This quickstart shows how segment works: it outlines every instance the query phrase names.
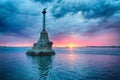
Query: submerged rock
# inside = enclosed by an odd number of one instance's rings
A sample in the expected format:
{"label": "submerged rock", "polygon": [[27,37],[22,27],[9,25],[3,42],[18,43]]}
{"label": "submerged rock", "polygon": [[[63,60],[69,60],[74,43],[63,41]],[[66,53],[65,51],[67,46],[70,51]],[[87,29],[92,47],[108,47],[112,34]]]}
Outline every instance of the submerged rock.
{"label": "submerged rock", "polygon": [[36,56],[46,56],[55,55],[55,52],[52,50],[45,50],[47,51],[39,50],[30,50],[26,52],[27,55]]}

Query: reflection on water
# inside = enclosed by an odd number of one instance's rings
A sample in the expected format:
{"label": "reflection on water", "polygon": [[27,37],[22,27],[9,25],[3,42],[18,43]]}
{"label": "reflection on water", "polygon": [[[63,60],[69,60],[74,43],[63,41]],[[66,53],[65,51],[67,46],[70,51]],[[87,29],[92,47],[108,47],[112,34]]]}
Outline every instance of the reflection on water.
{"label": "reflection on water", "polygon": [[[41,57],[31,57],[31,56],[27,56],[27,57],[31,62],[32,63],[32,71],[33,71],[33,73],[35,73],[36,75],[35,75],[35,79],[36,79],[36,76],[39,77],[37,78],[38,80],[47,80],[49,75],[50,71],[52,67],[52,58],[53,58],[53,56],[41,56]],[[38,78],[39,78],[39,79]]]}
{"label": "reflection on water", "polygon": [[29,49],[19,48],[6,48],[0,50],[0,80],[120,80],[120,49],[118,48],[81,48],[70,50],[63,48],[62,49],[58,48],[55,49],[56,54],[55,56],[37,57],[33,57],[25,55],[25,52]]}
{"label": "reflection on water", "polygon": [[[118,56],[102,55],[97,55],[93,54],[95,55],[83,54],[77,54],[73,53],[71,54],[57,54],[57,56],[55,56],[54,63],[55,66],[52,68],[54,68],[53,70],[54,72],[52,74],[52,80],[58,80],[56,79],[65,80],[74,80],[72,79],[77,80],[119,80],[120,76],[119,77],[120,73],[120,68],[119,70],[120,64],[119,65],[120,59],[120,57]],[[54,74],[56,75],[53,75]],[[57,78],[54,78],[55,77]]]}

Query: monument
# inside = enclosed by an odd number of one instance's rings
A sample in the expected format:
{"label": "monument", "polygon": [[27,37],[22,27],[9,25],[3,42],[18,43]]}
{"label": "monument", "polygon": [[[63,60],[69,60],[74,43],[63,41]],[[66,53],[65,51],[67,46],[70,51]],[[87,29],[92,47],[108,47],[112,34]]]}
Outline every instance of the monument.
{"label": "monument", "polygon": [[25,53],[28,55],[35,56],[42,56],[53,55],[56,53],[52,50],[52,46],[53,42],[49,41],[48,32],[47,34],[45,22],[46,20],[45,21],[46,8],[45,9],[44,8],[42,12],[43,16],[43,27],[41,28],[43,28],[40,34],[40,36],[39,40],[35,43],[34,44],[31,50],[29,50]]}

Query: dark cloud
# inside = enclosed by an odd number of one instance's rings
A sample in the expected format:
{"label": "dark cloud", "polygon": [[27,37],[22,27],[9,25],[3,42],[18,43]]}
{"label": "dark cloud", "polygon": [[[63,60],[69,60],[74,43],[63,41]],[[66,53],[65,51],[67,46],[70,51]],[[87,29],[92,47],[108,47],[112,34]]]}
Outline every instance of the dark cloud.
{"label": "dark cloud", "polygon": [[[18,33],[19,34],[21,29],[23,28],[23,26],[22,28],[17,18],[16,19],[16,15],[12,13],[10,13],[5,10],[0,9],[0,29],[1,33],[7,34],[14,33]],[[17,21],[18,21],[18,22],[17,23]]]}
{"label": "dark cloud", "polygon": [[[31,33],[30,34],[28,30],[27,32],[27,28],[30,27],[34,27],[31,25],[35,25],[34,24],[37,19],[35,18],[40,15],[40,11],[39,13],[31,13],[31,12],[30,10],[27,14],[25,10],[21,11],[19,8],[20,3],[16,3],[18,2],[16,1],[13,2],[8,0],[9,1],[3,2],[5,3],[0,3],[0,33],[6,35],[21,36],[25,37],[29,37]],[[33,19],[35,20],[32,20]]]}
{"label": "dark cloud", "polygon": [[[111,30],[111,29],[115,31],[117,31],[115,32],[119,34],[120,32],[119,33],[120,29],[120,20],[116,20],[116,21],[113,19],[108,18],[110,19],[106,20],[102,20],[102,21],[97,24],[99,25],[94,26],[96,25],[90,25],[88,30],[87,28],[87,31],[84,33],[82,34],[85,36],[95,35],[100,32],[103,31],[107,30]],[[118,16],[118,18],[119,18],[119,17]],[[111,20],[111,21],[110,22],[110,20]]]}
{"label": "dark cloud", "polygon": [[18,4],[17,3],[13,3],[13,2],[8,1],[4,3],[0,3],[0,5],[1,9],[0,7],[1,11],[3,9],[5,9],[9,12],[18,12],[18,7],[17,9]]}
{"label": "dark cloud", "polygon": [[83,1],[77,0],[55,0],[57,1],[49,0],[1,0],[0,3],[0,34],[4,35],[3,36],[3,37],[7,35],[8,36],[12,36],[17,37],[19,36],[28,38],[32,36],[32,39],[36,39],[37,38],[33,38],[35,35],[39,36],[39,34],[42,24],[42,16],[41,12],[43,8],[45,8],[47,4],[45,3],[49,3],[49,5],[47,11],[46,19],[47,23],[47,28],[50,32],[49,34],[51,38],[55,39],[55,38],[59,39],[59,38],[68,36],[73,34],[75,35],[90,36],[98,33],[105,30],[113,29],[117,32],[119,33],[120,27],[120,0],[87,0]]}
{"label": "dark cloud", "polygon": [[[22,11],[19,6],[24,2],[18,3],[14,1],[12,2],[13,1],[8,1],[6,2],[5,2],[1,4],[0,5],[0,13],[3,14],[2,12],[9,13],[17,15],[17,14],[20,15],[24,15],[37,16],[41,14],[38,12],[31,12],[30,9],[27,13],[27,10],[22,9]],[[32,9],[31,8],[31,10],[32,10]]]}
{"label": "dark cloud", "polygon": [[[57,35],[64,34],[71,34],[71,32],[73,32],[81,34],[85,36],[88,36],[93,35],[105,30],[110,29],[114,29],[119,33],[120,28],[119,24],[120,26],[120,15],[117,16],[116,19],[114,16],[115,14],[120,14],[120,1],[118,0],[99,0],[95,2],[93,1],[94,2],[82,3],[81,1],[75,2],[77,1],[70,1],[68,2],[62,1],[58,3],[54,3],[56,4],[51,8],[51,11],[53,15],[56,19],[62,18],[69,14],[71,14],[71,16],[72,16],[78,13],[79,12],[81,12],[83,17],[86,19],[88,19],[88,23],[87,20],[85,23],[77,24],[76,25],[78,28],[76,29],[73,25],[74,29],[72,28],[67,29],[69,30],[64,30],[64,32],[57,33],[59,34]],[[80,31],[86,26],[80,27],[80,28],[79,30],[79,26],[82,26],[82,24],[88,24],[87,29],[86,27],[86,31]],[[94,22],[91,22],[90,24],[90,20],[93,19],[97,21],[97,18],[100,19],[102,19],[94,24]],[[111,17],[115,18],[115,20],[114,18],[113,20]],[[79,20],[79,17],[78,18]],[[69,24],[69,21],[68,22]]]}
{"label": "dark cloud", "polygon": [[51,13],[52,11],[54,17],[58,18],[62,17],[67,14],[70,13],[75,14],[80,11],[81,11],[84,17],[87,18],[94,18],[103,17],[107,17],[111,16],[117,12],[118,11],[120,11],[120,1],[113,0],[112,2],[107,0],[100,0],[102,1],[97,0],[99,1],[95,3],[93,2],[84,3],[72,1],[73,2],[69,2],[61,1],[60,3],[56,3],[51,10]]}
{"label": "dark cloud", "polygon": [[55,0],[33,0],[36,2],[40,2],[42,4],[50,2],[53,2]]}

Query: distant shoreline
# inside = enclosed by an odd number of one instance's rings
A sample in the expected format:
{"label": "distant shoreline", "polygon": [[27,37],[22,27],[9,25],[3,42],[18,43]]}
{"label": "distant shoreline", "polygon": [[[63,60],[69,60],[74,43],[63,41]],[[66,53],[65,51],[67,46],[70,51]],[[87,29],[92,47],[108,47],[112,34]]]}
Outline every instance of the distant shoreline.
{"label": "distant shoreline", "polygon": [[[75,48],[120,48],[120,46],[86,46],[84,47],[72,47]],[[0,46],[0,48],[7,48],[11,47],[14,48],[18,47],[19,48],[24,48],[22,47],[27,48],[31,48],[33,46]],[[55,48],[70,48],[68,47],[52,47]]]}
{"label": "distant shoreline", "polygon": [[87,46],[85,47],[92,48],[120,48],[120,46]]}

